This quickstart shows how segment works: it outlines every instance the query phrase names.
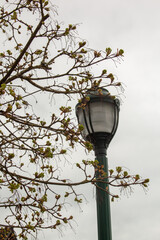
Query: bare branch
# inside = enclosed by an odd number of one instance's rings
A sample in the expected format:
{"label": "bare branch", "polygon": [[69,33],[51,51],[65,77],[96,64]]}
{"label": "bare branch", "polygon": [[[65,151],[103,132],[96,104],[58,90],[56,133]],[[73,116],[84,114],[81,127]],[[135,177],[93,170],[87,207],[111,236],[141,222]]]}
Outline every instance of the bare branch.
{"label": "bare branch", "polygon": [[15,69],[18,64],[24,55],[34,39],[37,33],[40,29],[44,22],[49,16],[48,14],[44,16],[41,20],[33,33],[23,49],[19,56],[13,64],[12,66],[6,75],[2,78],[0,82],[0,86],[4,83],[5,83],[8,78],[12,73]]}

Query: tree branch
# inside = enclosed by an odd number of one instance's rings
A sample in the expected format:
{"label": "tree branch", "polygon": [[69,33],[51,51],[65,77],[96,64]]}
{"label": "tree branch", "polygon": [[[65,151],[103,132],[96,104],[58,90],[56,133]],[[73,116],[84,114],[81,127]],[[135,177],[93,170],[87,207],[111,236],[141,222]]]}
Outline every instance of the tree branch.
{"label": "tree branch", "polygon": [[0,86],[4,83],[5,83],[7,79],[12,73],[15,69],[18,64],[26,52],[32,42],[35,37],[37,33],[40,29],[45,20],[49,17],[49,14],[48,14],[43,17],[42,18],[38,25],[33,33],[25,46],[20,54],[16,60],[13,64],[9,71],[8,72],[2,79],[0,82]]}
{"label": "tree branch", "polygon": [[93,179],[89,180],[86,180],[88,179],[78,182],[71,183],[61,182],[54,182],[46,180],[47,181],[38,179],[25,176],[20,175],[9,171],[1,164],[0,163],[1,168],[0,166],[0,170],[4,173],[9,175],[13,177],[15,177],[19,179],[23,179],[28,180],[30,181],[39,183],[44,184],[51,185],[66,186],[70,187],[75,186],[76,186],[89,183],[94,182],[94,180]]}

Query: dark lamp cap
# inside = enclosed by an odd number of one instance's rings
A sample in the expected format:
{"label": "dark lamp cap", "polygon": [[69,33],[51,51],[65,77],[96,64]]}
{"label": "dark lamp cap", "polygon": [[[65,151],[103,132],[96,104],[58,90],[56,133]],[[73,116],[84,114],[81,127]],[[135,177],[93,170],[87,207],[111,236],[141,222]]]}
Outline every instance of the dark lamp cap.
{"label": "dark lamp cap", "polygon": [[[84,98],[85,101],[85,98],[89,97],[90,100],[88,101],[92,102],[101,100],[111,102],[117,105],[118,109],[120,107],[120,103],[119,99],[114,96],[111,95],[107,89],[103,88],[98,88],[100,89],[96,89],[94,92],[94,90],[90,90],[86,92],[86,96]],[[83,103],[83,98],[82,101]]]}

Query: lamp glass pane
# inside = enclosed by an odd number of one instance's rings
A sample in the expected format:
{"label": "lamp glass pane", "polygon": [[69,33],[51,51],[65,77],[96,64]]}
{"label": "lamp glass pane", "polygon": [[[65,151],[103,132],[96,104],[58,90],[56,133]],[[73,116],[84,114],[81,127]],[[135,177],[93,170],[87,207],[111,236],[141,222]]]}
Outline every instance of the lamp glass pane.
{"label": "lamp glass pane", "polygon": [[[85,108],[85,114],[86,118],[87,126],[86,125],[84,117],[83,110],[80,108],[78,108],[78,116],[79,124],[81,124],[84,126],[84,130],[82,132],[82,136],[83,136],[85,140],[86,138],[89,134],[90,133],[96,132],[100,132],[111,133],[113,128],[114,122],[114,104],[109,102],[103,101],[99,102],[90,102],[89,108],[90,106],[90,112],[91,122],[90,124],[89,117],[89,111],[88,104]],[[91,124],[92,124],[93,130],[92,132]],[[88,125],[88,129],[87,127]],[[89,132],[88,131],[89,128]]]}
{"label": "lamp glass pane", "polygon": [[[89,132],[88,132],[84,117],[84,114],[82,108],[78,108],[77,110],[78,120],[79,124],[82,124],[84,126],[84,130],[81,132],[84,139],[88,136]],[[88,108],[86,105],[85,112],[87,114],[86,118],[89,118],[87,117],[88,115]]]}
{"label": "lamp glass pane", "polygon": [[90,105],[90,110],[91,120],[94,131],[95,132],[104,132],[111,133],[113,128],[114,122],[114,104],[107,102],[102,101],[100,102],[91,102]]}

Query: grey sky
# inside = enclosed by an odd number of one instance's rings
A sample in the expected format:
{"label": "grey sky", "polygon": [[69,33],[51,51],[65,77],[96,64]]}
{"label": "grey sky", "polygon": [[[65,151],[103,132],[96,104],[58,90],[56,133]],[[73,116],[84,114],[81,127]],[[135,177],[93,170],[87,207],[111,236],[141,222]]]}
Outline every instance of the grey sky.
{"label": "grey sky", "polygon": [[[160,120],[159,94],[160,90],[159,67],[160,61],[159,57],[160,51],[160,30],[159,26],[160,20],[160,2],[155,0],[149,1],[139,0],[115,0],[111,1],[101,0],[97,1],[87,0],[76,1],[70,0],[61,1],[55,1],[59,9],[59,19],[67,23],[81,23],[78,31],[80,37],[88,40],[89,46],[98,49],[104,49],[110,46],[114,51],[118,48],[124,49],[125,53],[124,61],[119,65],[109,64],[110,68],[124,84],[125,90],[124,96],[122,96],[123,103],[121,107],[119,127],[115,137],[111,143],[108,151],[109,165],[112,168],[118,165],[124,166],[129,169],[132,173],[140,173],[141,176],[150,178],[150,186],[147,194],[137,187],[132,195],[127,197],[122,194],[121,199],[116,202],[111,204],[113,239],[116,240],[151,240],[149,239],[159,240],[160,232],[160,212],[159,208],[160,194],[159,186],[160,182],[160,163],[159,159],[160,153],[160,130],[159,126]],[[83,213],[77,206],[73,206],[76,223],[72,223],[74,231],[69,229],[63,230],[64,234],[62,238],[56,231],[46,233],[45,239],[82,240],[96,240],[97,238],[95,201],[93,189],[84,188],[84,192],[87,192],[88,204],[84,203],[82,206]],[[81,157],[81,152],[77,149],[76,155]],[[80,190],[83,191],[83,186]],[[107,68],[107,65],[103,67]]]}

